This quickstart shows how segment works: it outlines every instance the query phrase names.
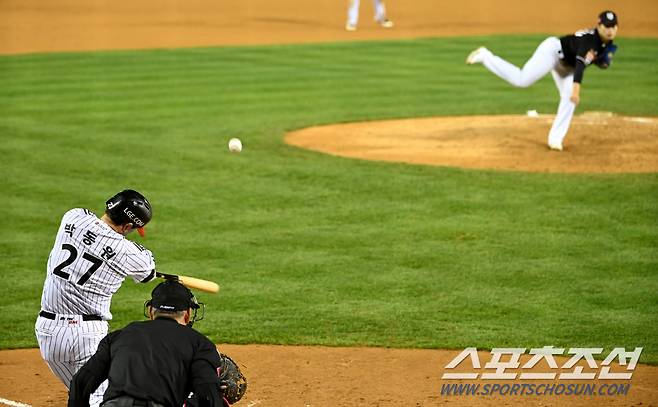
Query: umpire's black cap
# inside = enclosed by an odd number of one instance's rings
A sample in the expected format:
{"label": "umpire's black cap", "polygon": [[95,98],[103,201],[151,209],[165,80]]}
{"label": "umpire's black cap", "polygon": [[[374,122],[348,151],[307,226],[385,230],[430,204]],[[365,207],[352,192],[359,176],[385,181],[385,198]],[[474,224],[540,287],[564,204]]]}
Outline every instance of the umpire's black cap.
{"label": "umpire's black cap", "polygon": [[610,10],[606,10],[606,11],[601,12],[599,16],[599,23],[602,24],[607,27],[613,27],[617,25],[618,25],[618,21],[616,13]]}
{"label": "umpire's black cap", "polygon": [[189,289],[179,282],[174,280],[168,280],[161,283],[154,288],[151,294],[151,300],[147,301],[147,304],[156,309],[164,311],[184,311],[190,309],[188,308],[196,309],[200,308],[199,304],[193,294]]}
{"label": "umpire's black cap", "polygon": [[140,193],[131,189],[127,189],[118,193],[106,201],[106,212],[114,224],[121,225],[128,223],[132,223],[135,228],[142,229],[139,234],[142,234],[144,226],[152,219],[152,210],[150,202]]}

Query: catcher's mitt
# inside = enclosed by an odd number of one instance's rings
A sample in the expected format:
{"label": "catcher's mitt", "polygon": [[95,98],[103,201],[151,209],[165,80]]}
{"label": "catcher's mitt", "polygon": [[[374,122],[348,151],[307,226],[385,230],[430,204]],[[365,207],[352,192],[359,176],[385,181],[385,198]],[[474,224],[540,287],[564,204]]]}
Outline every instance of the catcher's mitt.
{"label": "catcher's mitt", "polygon": [[247,381],[235,362],[228,356],[223,354],[222,354],[220,354],[221,363],[218,370],[220,385],[220,392],[223,396],[225,405],[229,406],[242,398],[246,391],[247,387]]}

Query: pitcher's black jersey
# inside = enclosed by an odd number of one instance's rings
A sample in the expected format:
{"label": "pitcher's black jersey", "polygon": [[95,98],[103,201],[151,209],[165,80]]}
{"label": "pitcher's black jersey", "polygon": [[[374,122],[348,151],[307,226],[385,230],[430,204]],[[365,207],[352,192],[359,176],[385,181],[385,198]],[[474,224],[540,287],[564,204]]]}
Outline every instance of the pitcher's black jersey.
{"label": "pitcher's black jersey", "polygon": [[569,65],[575,68],[574,75],[574,81],[581,84],[585,68],[592,63],[597,63],[597,58],[588,61],[586,58],[587,53],[591,50],[595,51],[596,56],[602,56],[606,54],[606,48],[612,44],[612,41],[608,43],[603,42],[597,32],[596,28],[585,30],[580,30],[574,34],[561,37],[560,39],[563,55],[563,61]]}

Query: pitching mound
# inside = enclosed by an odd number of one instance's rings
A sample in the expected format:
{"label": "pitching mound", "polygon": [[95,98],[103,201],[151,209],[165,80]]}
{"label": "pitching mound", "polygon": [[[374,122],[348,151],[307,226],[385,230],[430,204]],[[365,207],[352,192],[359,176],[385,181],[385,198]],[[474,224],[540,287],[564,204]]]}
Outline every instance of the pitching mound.
{"label": "pitching mound", "polygon": [[618,116],[611,113],[593,112],[576,116],[564,144],[564,152],[550,151],[545,143],[553,119],[553,115],[541,115],[537,117],[504,115],[496,116],[475,116],[443,117],[352,123],[307,128],[287,134],[284,140],[291,145],[339,156],[364,159],[444,166],[536,172],[579,173],[635,173],[658,172],[658,119]]}

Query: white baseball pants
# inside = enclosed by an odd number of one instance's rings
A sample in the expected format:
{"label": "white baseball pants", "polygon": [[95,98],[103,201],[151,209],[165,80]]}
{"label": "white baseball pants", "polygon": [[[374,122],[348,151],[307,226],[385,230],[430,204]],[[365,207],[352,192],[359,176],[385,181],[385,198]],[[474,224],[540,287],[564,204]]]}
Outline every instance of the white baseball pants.
{"label": "white baseball pants", "polygon": [[[359,12],[360,0],[350,0],[350,4],[348,10],[348,17],[347,24],[354,26],[357,26],[359,17]],[[379,22],[386,19],[386,13],[385,6],[382,0],[373,0],[375,11],[375,20]]]}
{"label": "white baseball pants", "polygon": [[[57,314],[55,321],[39,316],[35,325],[35,331],[42,357],[46,362],[51,370],[64,384],[68,389],[73,376],[96,351],[100,341],[108,334],[108,323],[104,321],[83,321],[81,316]],[[107,380],[90,396],[90,407],[98,407],[102,401],[104,393],[107,388]]]}
{"label": "white baseball pants", "polygon": [[483,52],[483,65],[489,70],[512,85],[523,88],[528,87],[546,75],[551,72],[560,96],[560,103],[548,137],[549,144],[561,144],[568,131],[576,106],[570,99],[573,86],[573,69],[565,70],[559,69],[562,53],[560,40],[555,37],[549,37],[539,45],[532,56],[521,69],[490,52]]}

